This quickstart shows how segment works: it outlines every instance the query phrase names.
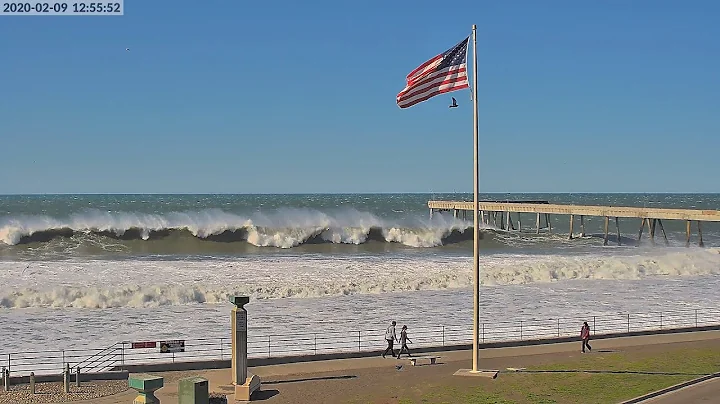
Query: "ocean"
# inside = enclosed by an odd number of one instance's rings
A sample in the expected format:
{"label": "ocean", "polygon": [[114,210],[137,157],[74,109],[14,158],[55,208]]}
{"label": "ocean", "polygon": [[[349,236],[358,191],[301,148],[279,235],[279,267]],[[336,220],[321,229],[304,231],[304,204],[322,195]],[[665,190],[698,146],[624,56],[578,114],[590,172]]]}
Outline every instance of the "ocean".
{"label": "ocean", "polygon": [[[0,196],[0,352],[18,352],[44,346],[65,349],[81,345],[101,348],[119,341],[230,337],[228,297],[237,293],[251,296],[249,334],[257,336],[377,329],[381,347],[383,330],[391,319],[411,325],[472,325],[472,218],[461,220],[448,213],[429,215],[427,200],[472,200],[472,194],[312,194],[304,195],[56,195]],[[685,248],[685,222],[663,221],[671,244],[651,245],[646,235],[636,247],[639,219],[619,219],[623,241],[618,247],[612,234],[608,246],[602,246],[602,218],[586,218],[586,237],[569,240],[567,216],[552,216],[553,234],[534,234],[535,216],[523,215],[524,232],[507,232],[485,225],[481,231],[482,320],[486,322],[557,317],[575,317],[673,309],[715,307],[720,296],[720,224],[703,223],[704,248],[697,247],[697,231],[693,224],[692,247]],[[720,194],[489,194],[480,196],[484,200],[546,200],[550,203],[719,209]]]}

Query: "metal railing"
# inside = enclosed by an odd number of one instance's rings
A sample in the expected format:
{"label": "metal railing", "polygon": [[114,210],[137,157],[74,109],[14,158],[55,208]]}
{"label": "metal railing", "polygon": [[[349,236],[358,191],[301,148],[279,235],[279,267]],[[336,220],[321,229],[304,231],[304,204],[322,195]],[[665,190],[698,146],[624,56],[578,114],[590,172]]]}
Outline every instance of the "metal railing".
{"label": "metal railing", "polygon": [[[74,370],[80,367],[83,373],[104,371],[114,368],[121,368],[126,365],[157,363],[220,360],[229,360],[231,356],[231,339],[226,337],[185,340],[184,352],[160,352],[159,343],[156,348],[132,348],[132,342],[119,342],[103,349],[87,348],[9,353],[0,354],[0,366],[9,368],[13,376],[28,375],[31,371],[37,374],[60,374],[67,363]],[[589,316],[584,318],[523,319],[504,321],[481,320],[479,337],[481,343],[533,340],[578,336],[581,323],[587,321],[594,335],[720,325],[720,309],[712,308],[680,309],[657,312]],[[371,351],[385,348],[384,333],[385,325],[379,325],[377,329],[370,330],[340,331],[336,333],[314,333],[266,335],[252,335],[252,328],[248,337],[248,358],[269,358],[302,355],[311,355]],[[437,347],[472,343],[472,325],[438,325],[425,327],[409,327],[408,336],[413,342],[411,347]]]}

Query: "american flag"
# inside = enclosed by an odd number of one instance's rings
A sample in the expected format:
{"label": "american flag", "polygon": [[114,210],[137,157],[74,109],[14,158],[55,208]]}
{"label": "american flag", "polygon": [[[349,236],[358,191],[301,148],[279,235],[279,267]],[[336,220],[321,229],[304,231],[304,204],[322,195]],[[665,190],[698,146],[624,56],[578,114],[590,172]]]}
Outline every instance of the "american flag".
{"label": "american flag", "polygon": [[467,63],[466,59],[469,36],[462,41],[445,52],[436,56],[422,64],[407,75],[407,85],[397,96],[397,103],[400,108],[406,108],[427,100],[437,95],[462,89],[469,88],[467,73]]}

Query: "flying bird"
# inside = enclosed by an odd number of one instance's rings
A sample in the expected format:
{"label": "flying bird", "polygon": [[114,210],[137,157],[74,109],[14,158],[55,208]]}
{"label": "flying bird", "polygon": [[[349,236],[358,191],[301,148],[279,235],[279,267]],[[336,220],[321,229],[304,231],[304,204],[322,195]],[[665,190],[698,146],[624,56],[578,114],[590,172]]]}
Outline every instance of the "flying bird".
{"label": "flying bird", "polygon": [[456,99],[454,97],[450,97],[452,98],[452,105],[449,106],[449,108],[454,108],[458,107],[458,105]]}
{"label": "flying bird", "polygon": [[128,53],[130,50],[129,48],[125,48],[125,49]]}

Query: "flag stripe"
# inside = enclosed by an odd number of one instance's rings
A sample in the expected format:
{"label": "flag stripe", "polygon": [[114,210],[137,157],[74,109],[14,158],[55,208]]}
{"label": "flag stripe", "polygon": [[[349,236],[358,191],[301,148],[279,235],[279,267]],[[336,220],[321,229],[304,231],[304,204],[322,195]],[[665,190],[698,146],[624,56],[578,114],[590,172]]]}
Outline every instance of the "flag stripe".
{"label": "flag stripe", "polygon": [[442,88],[435,91],[421,98],[414,100],[410,103],[398,104],[401,108],[406,108],[427,100],[437,95],[462,89],[469,88],[468,82],[466,81],[459,86],[452,87],[448,88]]}
{"label": "flag stripe", "polygon": [[443,59],[443,55],[441,54],[431,59],[424,63],[407,75],[406,80],[407,83],[410,84],[415,80],[419,78],[428,71],[432,71],[441,63]]}
{"label": "flag stripe", "polygon": [[411,88],[415,89],[424,89],[429,83],[436,82],[438,78],[442,78],[453,75],[457,75],[457,76],[465,74],[466,76],[466,68],[463,64],[459,66],[453,66],[431,74],[426,75],[424,78],[406,86],[407,87],[400,92],[402,93],[407,92],[407,90]]}
{"label": "flag stripe", "polygon": [[417,91],[410,94],[404,95],[400,95],[397,99],[397,103],[406,103],[419,97],[421,97],[439,87],[451,84],[457,86],[461,86],[463,82],[467,83],[468,80],[466,76],[461,77],[457,77],[449,78],[445,80],[436,82],[431,86],[422,91]]}
{"label": "flag stripe", "polygon": [[401,108],[406,108],[443,93],[469,88],[467,72],[467,50],[469,42],[469,37],[446,51],[430,59],[416,68],[407,75],[405,88],[397,94],[396,99],[397,105]]}
{"label": "flag stripe", "polygon": [[437,72],[437,73],[428,75],[420,81],[409,85],[398,94],[398,98],[403,98],[417,94],[417,93],[426,91],[429,87],[448,80],[452,78],[458,78],[467,77],[467,74],[465,64],[458,66],[452,66]]}

